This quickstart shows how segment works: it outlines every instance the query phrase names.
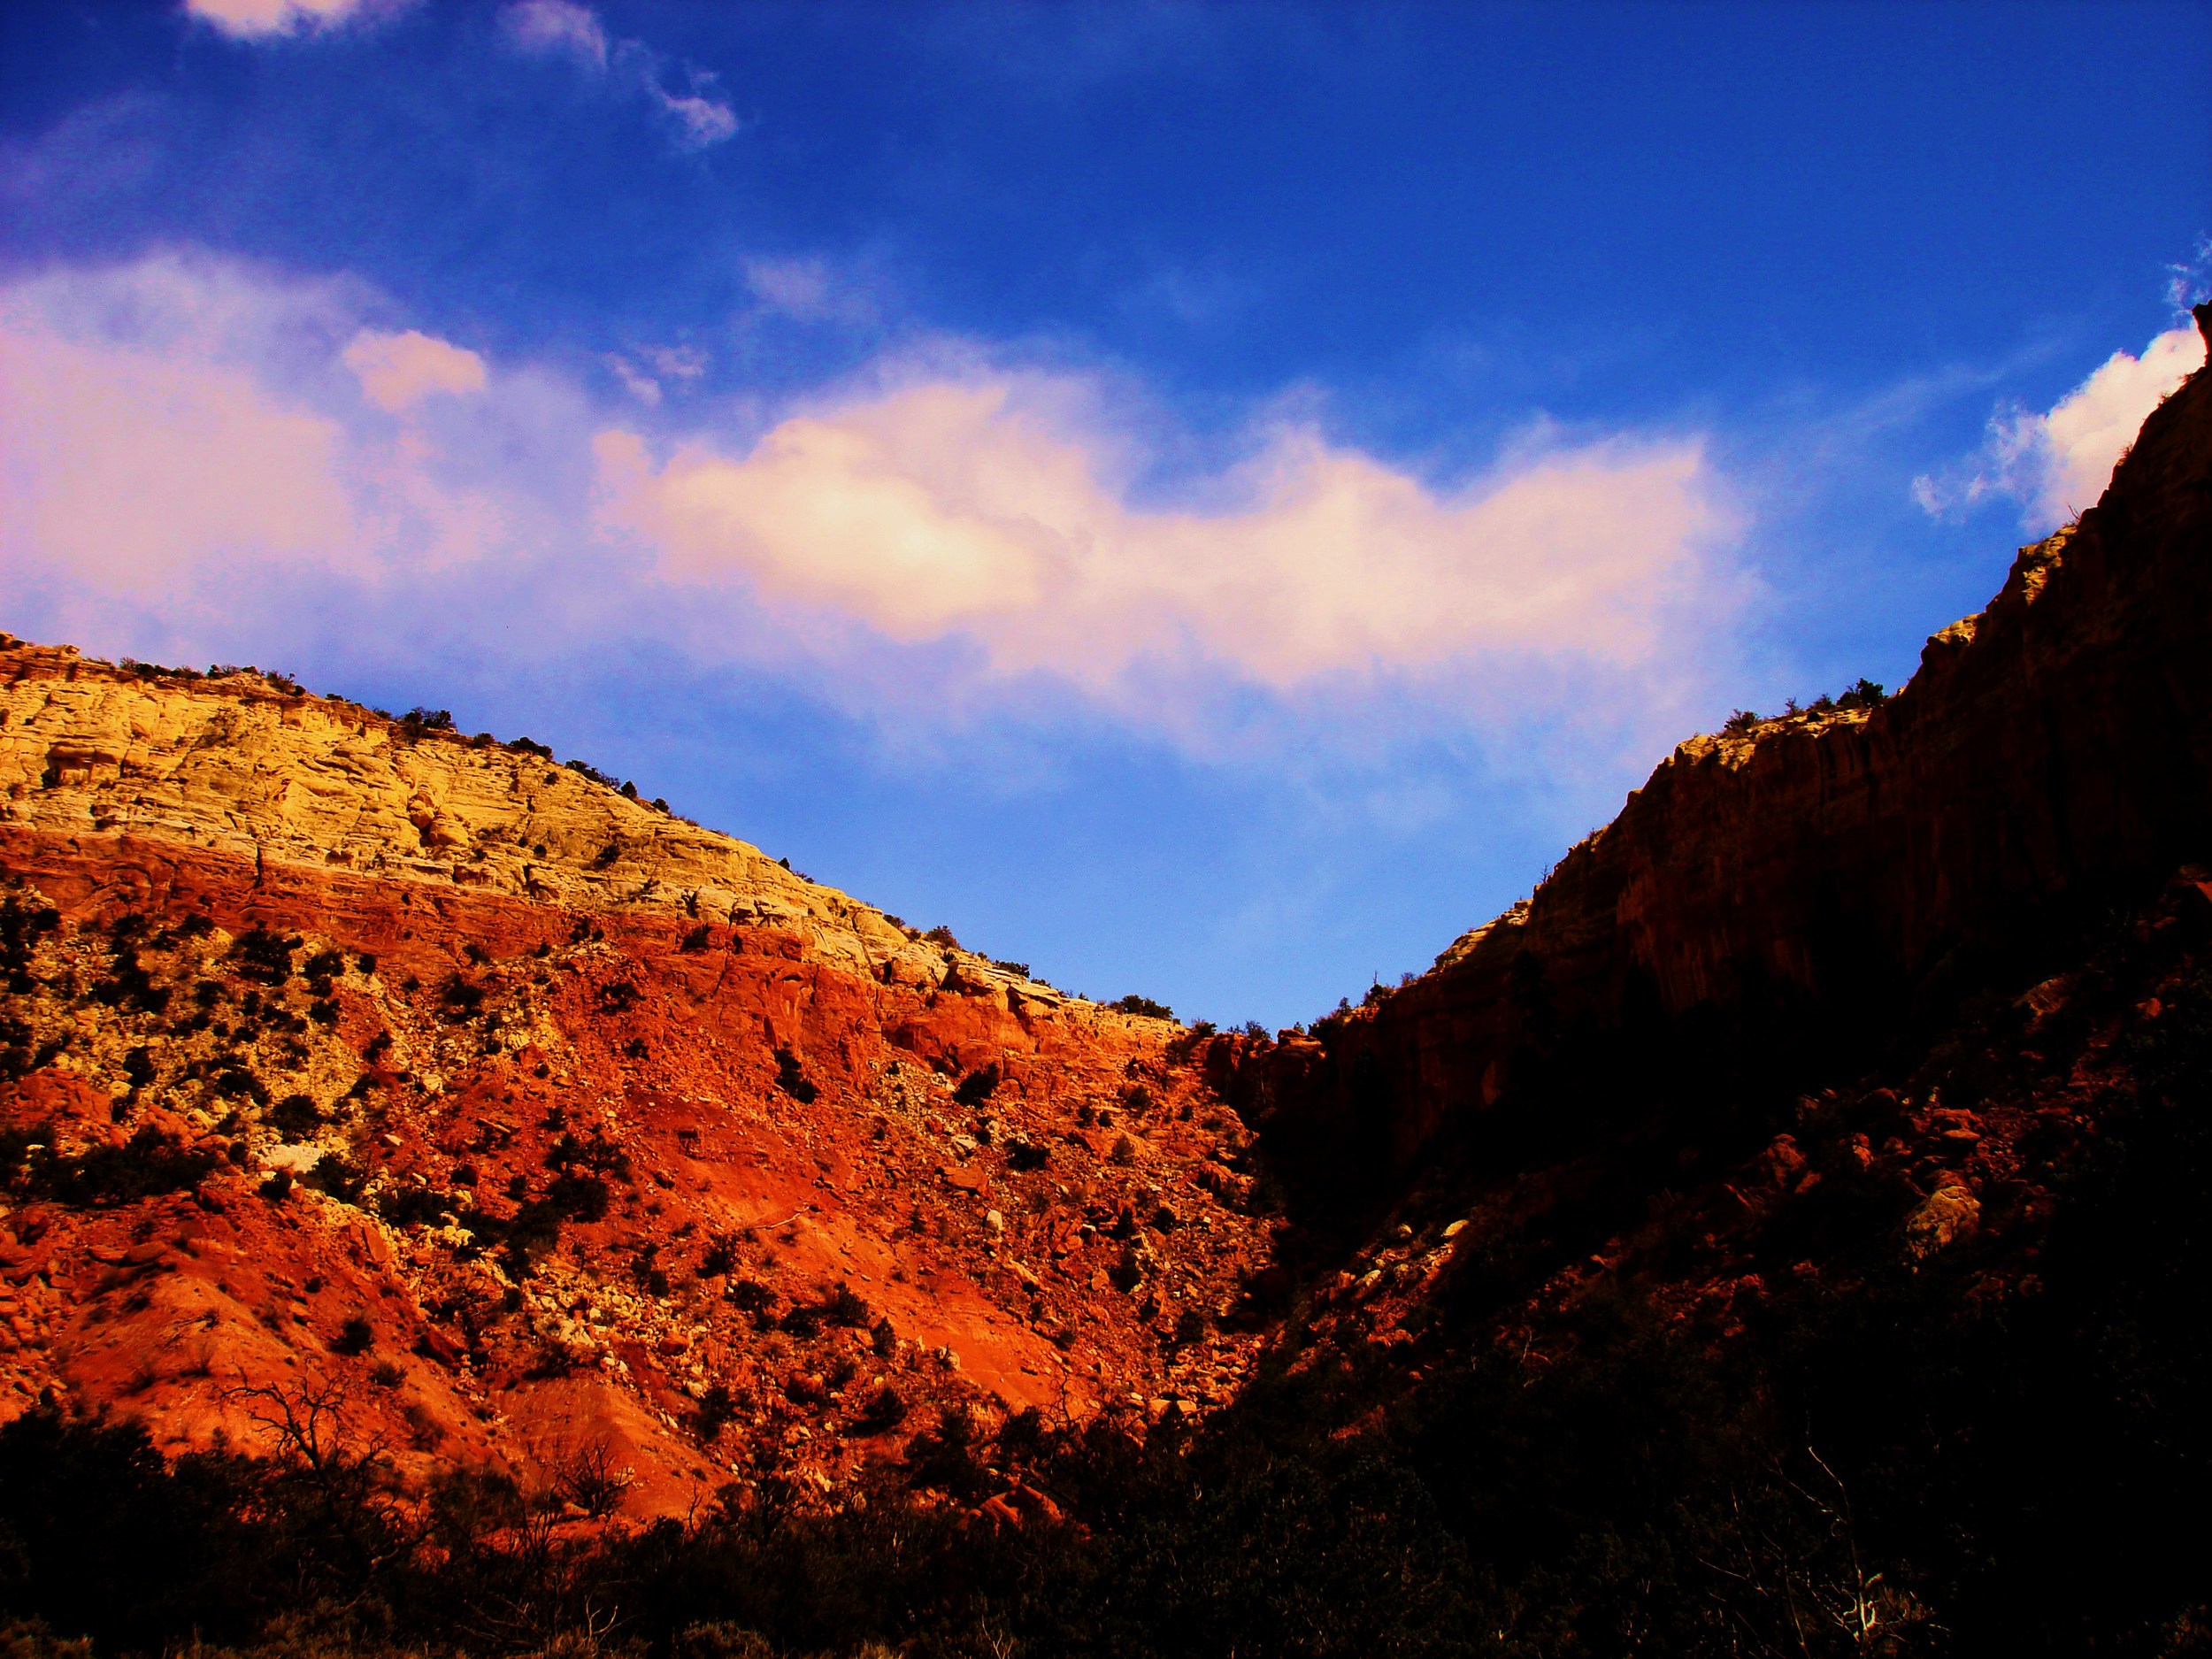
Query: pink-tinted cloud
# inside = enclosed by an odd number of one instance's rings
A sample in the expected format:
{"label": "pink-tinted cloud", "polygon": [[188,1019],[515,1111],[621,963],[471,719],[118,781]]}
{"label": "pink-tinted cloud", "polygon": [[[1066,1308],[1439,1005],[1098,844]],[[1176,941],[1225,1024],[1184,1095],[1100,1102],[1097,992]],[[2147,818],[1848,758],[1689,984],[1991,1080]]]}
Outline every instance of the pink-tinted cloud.
{"label": "pink-tinted cloud", "polygon": [[1532,456],[1471,486],[1445,492],[1297,424],[1269,433],[1248,462],[1208,488],[1218,505],[1136,506],[1111,481],[1126,441],[1086,422],[1081,385],[1002,376],[925,383],[781,423],[741,457],[693,442],[656,466],[635,435],[611,430],[597,439],[606,515],[657,550],[671,580],[703,588],[745,586],[770,603],[830,611],[904,642],[961,634],[979,642],[998,673],[1048,672],[1103,689],[1139,664],[1210,668],[1280,692],[1319,677],[1432,670],[1480,653],[1549,654],[1628,665],[1655,652],[1672,603],[1700,580],[1701,557],[1729,524],[1696,442],[1609,442]]}
{"label": "pink-tinted cloud", "polygon": [[249,39],[310,33],[330,28],[351,19],[396,9],[395,0],[186,0],[186,12],[236,38]]}
{"label": "pink-tinted cloud", "polygon": [[[286,633],[280,611],[376,618],[381,637],[470,653],[557,655],[586,643],[663,646],[695,659],[788,674],[858,712],[914,727],[964,711],[1078,704],[1211,752],[1233,701],[1240,730],[1284,733],[1319,717],[1343,729],[1402,693],[1455,726],[1585,719],[1601,704],[1662,710],[1697,687],[1731,614],[1722,491],[1694,438],[1536,444],[1476,481],[1444,488],[1289,419],[1256,430],[1240,464],[1150,498],[1132,485],[1152,462],[1152,430],[1086,376],[978,367],[979,354],[778,420],[749,444],[696,428],[637,433],[572,379],[388,326],[379,296],[345,282],[293,280],[212,259],[165,257],[109,271],[60,271],[0,290],[0,599],[37,592],[77,603],[51,614],[155,617],[173,633],[263,613],[263,635]],[[680,377],[699,365],[681,350],[653,361]]]}
{"label": "pink-tinted cloud", "polygon": [[1914,481],[1914,497],[1933,516],[1970,509],[1992,495],[2008,497],[2021,503],[2024,525],[2034,531],[2047,530],[2094,504],[2108,484],[2113,469],[2153,409],[2206,360],[2204,338],[2193,326],[2170,329],[2154,338],[2140,357],[2119,350],[2047,412],[2006,408],[1992,419],[1988,437],[1979,454],[1948,474],[1924,475]]}
{"label": "pink-tinted cloud", "polygon": [[357,375],[367,398],[388,411],[400,411],[435,394],[461,395],[482,391],[486,385],[485,364],[478,353],[413,330],[392,334],[365,330],[345,349],[342,360]]}
{"label": "pink-tinted cloud", "polygon": [[234,265],[163,256],[115,270],[51,273],[0,291],[0,561],[20,578],[37,572],[65,586],[160,605],[225,590],[241,603],[245,572],[281,570],[327,581],[374,582],[392,570],[468,561],[495,545],[511,515],[495,480],[458,475],[442,442],[416,422],[397,429],[365,411],[361,395],[385,410],[406,409],[434,393],[477,390],[486,384],[480,358],[417,333],[381,334],[359,328],[357,296],[342,284],[275,281]]}
{"label": "pink-tinted cloud", "polygon": [[326,418],[273,401],[250,375],[215,365],[182,364],[161,355],[38,337],[0,326],[0,544],[15,558],[62,562],[80,574],[114,586],[136,587],[222,553],[323,557],[350,543],[354,528],[348,502],[333,476],[339,432]]}

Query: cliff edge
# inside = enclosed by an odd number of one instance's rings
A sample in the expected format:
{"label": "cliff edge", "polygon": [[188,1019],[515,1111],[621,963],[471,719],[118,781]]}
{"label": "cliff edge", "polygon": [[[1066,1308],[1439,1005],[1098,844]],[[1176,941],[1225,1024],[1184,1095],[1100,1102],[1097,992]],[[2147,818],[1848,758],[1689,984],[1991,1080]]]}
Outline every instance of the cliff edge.
{"label": "cliff edge", "polygon": [[[1910,684],[1878,706],[1803,713],[1681,743],[1608,826],[1571,850],[1526,903],[1462,938],[1423,978],[1299,1041],[1243,1056],[1246,1094],[1273,1106],[1276,1143],[1317,1166],[1403,1172],[1440,1129],[1498,1108],[1541,1078],[1546,1100],[1664,1087],[1672,1054],[1709,1075],[1717,1066],[1784,1079],[1866,1060],[1903,1025],[1937,1015],[1984,980],[2026,983],[2053,942],[2103,907],[2137,902],[2212,841],[2212,371],[2200,370],[2149,418],[2099,503],[2057,534],[2021,550],[1988,608],[1931,637]],[[2212,337],[2212,307],[2198,308],[2199,325]]]}

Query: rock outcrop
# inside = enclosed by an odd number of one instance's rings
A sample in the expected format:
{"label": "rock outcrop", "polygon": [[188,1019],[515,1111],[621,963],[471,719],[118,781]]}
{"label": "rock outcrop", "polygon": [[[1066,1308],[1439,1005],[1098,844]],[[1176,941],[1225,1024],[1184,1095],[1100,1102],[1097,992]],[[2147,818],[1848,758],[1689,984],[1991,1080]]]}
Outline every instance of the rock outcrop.
{"label": "rock outcrop", "polygon": [[246,670],[197,672],[85,660],[73,648],[27,645],[0,637],[0,826],[183,845],[235,857],[371,875],[385,880],[503,895],[583,910],[681,913],[695,922],[775,925],[799,935],[808,957],[872,977],[932,987],[951,978],[1000,1002],[1060,1002],[1060,993],[972,954],[924,940],[875,909],[807,879],[749,844],[688,822],[523,739],[505,744],[383,714]]}

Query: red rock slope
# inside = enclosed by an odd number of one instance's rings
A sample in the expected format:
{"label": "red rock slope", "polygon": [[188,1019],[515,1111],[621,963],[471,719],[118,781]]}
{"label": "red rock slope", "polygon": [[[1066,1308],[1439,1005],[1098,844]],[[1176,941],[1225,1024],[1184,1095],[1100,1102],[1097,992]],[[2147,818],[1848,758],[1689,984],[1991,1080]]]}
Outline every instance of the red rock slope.
{"label": "red rock slope", "polygon": [[457,1460],[494,1463],[585,1508],[665,1513],[730,1480],[841,1481],[950,1408],[989,1420],[1033,1407],[1055,1420],[1112,1406],[1198,1410],[1225,1396],[1259,1338],[1220,1328],[1269,1237],[1240,1206],[1242,1132],[1187,1063],[1180,1027],[1098,1007],[944,944],[526,747],[471,741],[244,672],[203,678],[6,641],[0,660],[0,1413],[44,1394],[143,1414],[166,1444],[270,1443],[280,1405],[326,1401],[419,1479]]}

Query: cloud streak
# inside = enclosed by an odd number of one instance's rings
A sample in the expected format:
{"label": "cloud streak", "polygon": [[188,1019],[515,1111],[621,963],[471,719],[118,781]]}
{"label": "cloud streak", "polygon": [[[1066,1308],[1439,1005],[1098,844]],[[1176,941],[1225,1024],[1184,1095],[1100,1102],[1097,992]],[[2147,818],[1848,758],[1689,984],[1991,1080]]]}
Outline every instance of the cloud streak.
{"label": "cloud streak", "polygon": [[404,0],[186,0],[186,13],[235,38],[253,40],[328,31],[351,20],[393,10]]}

